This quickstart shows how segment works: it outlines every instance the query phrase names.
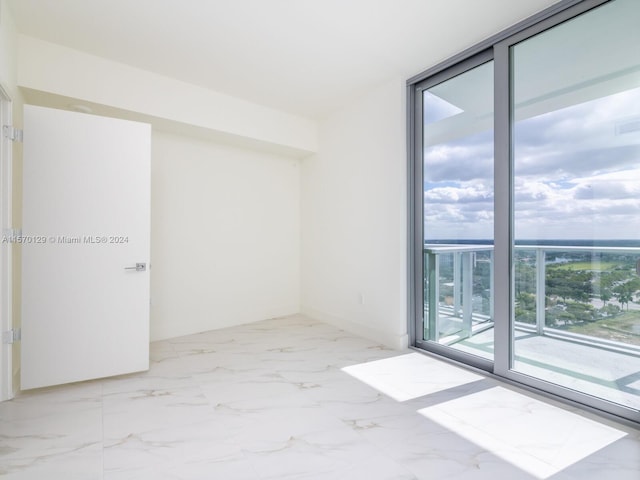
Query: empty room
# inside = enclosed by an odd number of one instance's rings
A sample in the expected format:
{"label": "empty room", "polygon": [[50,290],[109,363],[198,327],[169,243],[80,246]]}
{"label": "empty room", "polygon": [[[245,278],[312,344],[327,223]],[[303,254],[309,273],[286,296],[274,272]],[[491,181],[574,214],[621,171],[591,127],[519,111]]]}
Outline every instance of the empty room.
{"label": "empty room", "polygon": [[640,478],[640,17],[640,1],[631,0],[0,0],[0,405],[0,477],[10,480],[212,480],[330,479],[395,480],[587,480]]}

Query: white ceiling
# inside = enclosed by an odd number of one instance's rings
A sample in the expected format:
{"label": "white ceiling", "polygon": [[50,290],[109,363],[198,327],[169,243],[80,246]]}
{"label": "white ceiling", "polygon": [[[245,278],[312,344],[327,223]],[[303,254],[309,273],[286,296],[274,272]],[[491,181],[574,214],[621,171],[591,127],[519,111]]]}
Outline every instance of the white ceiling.
{"label": "white ceiling", "polygon": [[198,0],[9,0],[19,32],[269,106],[309,117],[321,117],[334,110],[361,90],[394,77],[408,78],[495,33],[559,1],[557,0]]}

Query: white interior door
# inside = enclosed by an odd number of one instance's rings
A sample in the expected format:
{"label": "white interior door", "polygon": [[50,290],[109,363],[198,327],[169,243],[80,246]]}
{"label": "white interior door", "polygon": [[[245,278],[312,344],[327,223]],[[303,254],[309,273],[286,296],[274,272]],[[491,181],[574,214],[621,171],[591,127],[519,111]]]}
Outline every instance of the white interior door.
{"label": "white interior door", "polygon": [[[149,291],[150,227],[150,125],[140,123],[27,105],[24,112],[22,267],[22,318],[21,389],[28,389],[146,370],[149,364]],[[135,270],[136,264],[144,264],[146,268]]]}

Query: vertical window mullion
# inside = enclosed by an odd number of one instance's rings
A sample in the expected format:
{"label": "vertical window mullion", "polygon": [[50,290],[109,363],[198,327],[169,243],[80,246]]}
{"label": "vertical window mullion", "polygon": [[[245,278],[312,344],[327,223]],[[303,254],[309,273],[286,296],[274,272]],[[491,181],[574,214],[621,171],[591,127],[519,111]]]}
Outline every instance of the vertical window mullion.
{"label": "vertical window mullion", "polygon": [[511,285],[512,281],[511,248],[511,203],[512,196],[511,177],[510,104],[510,84],[509,46],[503,41],[494,47],[494,266],[494,310],[495,314],[494,363],[494,373],[503,375],[511,368]]}
{"label": "vertical window mullion", "polygon": [[414,157],[412,166],[414,175],[413,180],[413,194],[414,206],[413,219],[414,223],[413,238],[413,250],[414,254],[413,263],[414,273],[413,324],[415,340],[422,340],[423,328],[424,295],[423,286],[423,213],[423,159],[422,155],[423,145],[423,112],[422,89],[414,89],[413,107]]}

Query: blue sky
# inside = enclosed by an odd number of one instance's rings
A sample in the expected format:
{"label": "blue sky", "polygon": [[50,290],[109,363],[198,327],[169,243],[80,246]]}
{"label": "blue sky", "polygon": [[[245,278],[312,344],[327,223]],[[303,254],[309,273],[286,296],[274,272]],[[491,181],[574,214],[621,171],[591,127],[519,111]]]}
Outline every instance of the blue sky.
{"label": "blue sky", "polygon": [[[640,131],[619,134],[620,126],[640,119],[640,87],[518,121],[514,129],[514,230],[517,239],[640,239]],[[491,239],[493,234],[493,132],[485,131],[426,148],[424,189],[425,209],[425,238]],[[438,103],[429,102],[430,117],[425,118],[425,130],[430,128],[428,122],[458,115],[460,111],[443,106],[441,111],[434,111]]]}

